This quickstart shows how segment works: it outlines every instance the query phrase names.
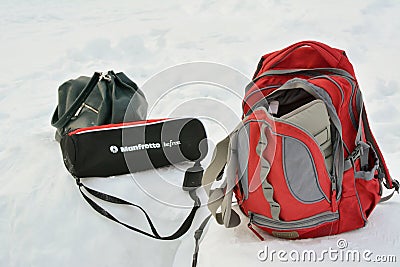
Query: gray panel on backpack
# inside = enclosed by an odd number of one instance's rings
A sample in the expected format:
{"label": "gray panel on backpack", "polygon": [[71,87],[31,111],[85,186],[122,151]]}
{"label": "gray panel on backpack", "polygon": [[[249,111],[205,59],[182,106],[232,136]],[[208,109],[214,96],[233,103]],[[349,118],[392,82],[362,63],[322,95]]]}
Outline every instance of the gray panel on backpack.
{"label": "gray panel on backpack", "polygon": [[282,137],[283,141],[283,163],[285,179],[289,189],[294,197],[301,202],[308,203],[318,202],[326,197],[320,187],[315,165],[311,154],[305,144],[298,140],[291,137]]}

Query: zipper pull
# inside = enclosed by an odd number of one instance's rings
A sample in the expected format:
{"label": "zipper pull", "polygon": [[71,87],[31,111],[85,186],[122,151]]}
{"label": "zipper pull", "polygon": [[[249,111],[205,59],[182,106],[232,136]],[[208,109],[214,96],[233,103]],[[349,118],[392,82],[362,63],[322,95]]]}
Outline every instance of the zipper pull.
{"label": "zipper pull", "polygon": [[335,174],[332,178],[332,189],[331,202],[332,212],[336,212],[338,208],[337,201],[337,185],[336,178]]}
{"label": "zipper pull", "polygon": [[74,118],[78,116],[81,112],[83,108],[85,105],[85,103],[82,103],[81,105],[75,113],[73,117]]}
{"label": "zipper pull", "polygon": [[84,107],[88,109],[97,114],[100,112],[94,108],[90,106],[85,103],[82,103],[81,105],[75,113],[73,117],[71,118],[75,118],[78,117],[78,116],[81,112]]}
{"label": "zipper pull", "polygon": [[336,212],[338,208],[336,197],[337,197],[336,190],[333,190],[332,193],[331,205],[332,207],[332,212]]}
{"label": "zipper pull", "polygon": [[251,214],[250,220],[248,224],[248,228],[262,241],[266,240],[261,236],[261,234],[259,233],[253,228],[252,221],[253,219]]}
{"label": "zipper pull", "polygon": [[332,183],[331,181],[332,185],[332,191],[337,190],[337,179],[335,174],[333,175],[332,176]]}

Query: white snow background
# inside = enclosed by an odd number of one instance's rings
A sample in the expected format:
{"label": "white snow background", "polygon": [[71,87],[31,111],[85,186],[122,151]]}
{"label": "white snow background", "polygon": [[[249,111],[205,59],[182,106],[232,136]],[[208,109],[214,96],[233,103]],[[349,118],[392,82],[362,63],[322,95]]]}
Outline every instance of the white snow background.
{"label": "white snow background", "polygon": [[[83,200],[72,178],[64,167],[58,143],[54,141],[54,129],[50,125],[50,119],[57,102],[57,89],[60,84],[69,79],[111,69],[124,72],[140,86],[159,72],[174,65],[195,61],[208,61],[231,66],[250,79],[262,54],[283,48],[297,41],[311,39],[321,41],[346,51],[354,66],[363,93],[373,130],[380,144],[393,177],[400,177],[400,117],[399,55],[400,1],[395,0],[277,1],[100,1],[0,0],[0,237],[0,266],[190,266],[193,248],[193,232],[206,215],[206,209],[201,209],[190,232],[177,241],[156,241],[128,230],[100,216]],[[335,247],[339,238],[347,239],[349,249],[370,250],[376,255],[394,254],[400,262],[399,195],[395,196],[391,201],[376,207],[365,228],[336,236],[294,241],[281,240],[264,235],[266,239],[263,243],[248,229],[244,218],[241,226],[235,229],[226,229],[212,221],[201,245],[198,266],[257,266],[276,265],[280,262],[259,262],[257,252],[265,246],[273,250],[313,249],[317,251]],[[173,184],[180,185],[184,173],[179,169],[171,167],[153,171],[134,174],[135,181],[128,175],[107,179],[88,179],[87,185],[122,197],[144,206],[149,212],[160,232],[167,235],[177,228],[190,210],[191,200],[178,186],[165,188],[159,181],[159,174]],[[174,115],[210,116],[223,121],[228,129],[236,124],[240,115],[240,98],[209,86],[191,86],[170,97],[151,114],[153,118]],[[146,228],[143,216],[131,208],[104,205],[123,220],[140,227]],[[176,107],[192,97],[205,97],[222,101],[223,105],[197,102],[176,112]],[[215,122],[205,121],[210,139],[216,142],[226,133]],[[147,87],[145,93],[151,103],[167,89]],[[243,97],[245,81],[237,92]],[[145,193],[137,184],[154,191]],[[327,261],[322,264],[344,264]],[[179,208],[183,203],[188,208]]]}

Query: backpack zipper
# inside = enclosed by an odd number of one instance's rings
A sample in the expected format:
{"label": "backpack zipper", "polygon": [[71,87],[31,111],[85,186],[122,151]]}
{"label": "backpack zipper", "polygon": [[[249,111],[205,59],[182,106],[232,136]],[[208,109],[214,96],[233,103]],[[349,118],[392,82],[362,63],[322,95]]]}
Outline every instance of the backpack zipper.
{"label": "backpack zipper", "polygon": [[251,213],[250,216],[250,220],[248,224],[248,228],[262,241],[264,241],[265,240],[258,231],[255,231],[257,230],[253,228],[253,223],[252,225],[253,219],[253,215],[255,214]]}
{"label": "backpack zipper", "polygon": [[[252,91],[246,96],[245,97],[243,101],[242,107],[244,107],[244,103],[246,103],[249,98],[250,97],[255,94],[255,93],[264,91],[270,89],[278,88],[282,86],[282,84],[278,84],[280,85],[272,85],[265,87]],[[255,104],[259,102],[258,100]]]}
{"label": "backpack zipper", "polygon": [[265,216],[255,213],[249,212],[251,220],[251,222],[258,226],[265,227],[276,230],[294,230],[313,227],[318,226],[325,223],[335,221],[340,218],[338,212],[327,211],[307,218],[293,221],[285,221],[275,220]]}
{"label": "backpack zipper", "polygon": [[329,81],[334,84],[339,91],[341,95],[341,105],[343,104],[345,96],[344,97],[344,92],[342,87],[334,80],[330,77],[328,76],[330,75],[322,75],[314,77],[313,77],[308,80],[323,79],[324,79]]}

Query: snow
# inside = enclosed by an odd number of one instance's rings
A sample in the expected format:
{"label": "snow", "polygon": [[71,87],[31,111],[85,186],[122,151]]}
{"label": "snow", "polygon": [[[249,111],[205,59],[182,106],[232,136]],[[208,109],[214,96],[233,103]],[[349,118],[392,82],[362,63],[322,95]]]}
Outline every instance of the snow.
{"label": "snow", "polygon": [[[173,241],[156,241],[132,232],[99,216],[84,202],[73,180],[63,165],[58,143],[54,141],[54,130],[50,125],[50,118],[57,102],[57,87],[66,80],[110,69],[124,72],[142,87],[151,105],[150,118],[191,115],[201,117],[206,125],[212,146],[236,125],[240,115],[240,102],[246,82],[252,75],[261,56],[300,40],[315,39],[345,50],[353,63],[360,83],[374,132],[380,144],[393,177],[400,177],[400,135],[398,62],[400,42],[398,35],[400,2],[395,0],[319,1],[315,0],[299,1],[272,0],[266,1],[161,1],[98,1],[0,0],[0,7],[0,125],[1,129],[0,148],[0,266],[189,266],[194,245],[193,232],[207,214],[204,206],[200,211],[190,232],[180,239]],[[226,229],[211,221],[201,245],[198,266],[264,266],[272,263],[258,261],[257,253],[266,246],[275,250],[313,249],[320,252],[331,247],[336,248],[338,238],[346,239],[351,249],[370,250],[375,254],[394,255],[400,260],[400,235],[396,229],[400,216],[398,212],[399,198],[396,194],[393,200],[377,207],[365,228],[336,236],[294,241],[279,240],[265,235],[266,241],[260,242],[246,226],[246,220],[236,229]],[[190,210],[191,200],[179,187],[187,164],[108,179],[87,179],[87,185],[122,197],[141,205],[149,212],[160,232],[166,235],[176,229]],[[172,84],[212,76],[209,80],[217,80],[227,68],[229,75],[224,80],[232,90],[228,91],[210,84],[190,84],[169,93],[157,100]],[[144,218],[138,211],[125,207],[113,207],[103,204],[124,221],[146,229]],[[347,264],[326,261],[322,264]]]}

